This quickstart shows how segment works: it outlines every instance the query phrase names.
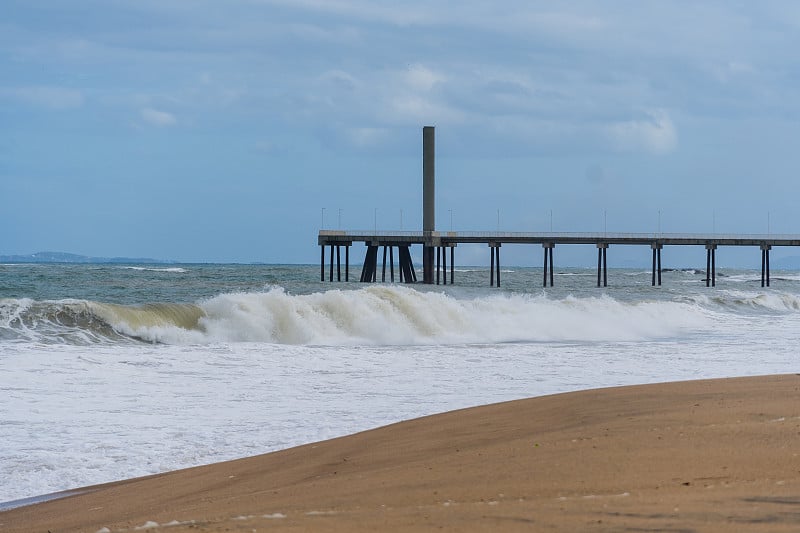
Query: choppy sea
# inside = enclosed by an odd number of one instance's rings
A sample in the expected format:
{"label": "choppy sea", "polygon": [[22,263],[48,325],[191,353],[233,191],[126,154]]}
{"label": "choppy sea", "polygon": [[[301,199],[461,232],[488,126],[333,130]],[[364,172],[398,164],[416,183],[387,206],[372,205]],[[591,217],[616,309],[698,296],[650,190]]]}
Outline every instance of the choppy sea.
{"label": "choppy sea", "polygon": [[689,379],[797,372],[800,368],[800,272],[773,272],[771,289],[760,287],[760,272],[720,269],[715,289],[705,287],[704,272],[689,269],[664,272],[662,287],[652,287],[650,270],[610,269],[608,288],[597,289],[594,269],[559,269],[552,288],[543,289],[541,268],[503,268],[501,289],[490,288],[488,268],[457,268],[455,286],[319,282],[319,266],[209,265],[0,264],[0,502],[72,488],[267,452],[438,412],[487,403],[588,388]]}

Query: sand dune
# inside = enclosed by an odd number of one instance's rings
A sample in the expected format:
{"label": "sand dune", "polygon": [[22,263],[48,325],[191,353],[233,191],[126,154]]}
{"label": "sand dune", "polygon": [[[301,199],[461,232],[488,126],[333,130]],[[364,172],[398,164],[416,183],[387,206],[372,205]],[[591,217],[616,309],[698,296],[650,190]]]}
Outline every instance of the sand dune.
{"label": "sand dune", "polygon": [[484,406],[408,421],[354,435],[254,457],[89,488],[85,493],[0,513],[0,530],[5,532],[190,531],[498,531],[800,531],[800,375],[786,375],[652,385],[585,391]]}

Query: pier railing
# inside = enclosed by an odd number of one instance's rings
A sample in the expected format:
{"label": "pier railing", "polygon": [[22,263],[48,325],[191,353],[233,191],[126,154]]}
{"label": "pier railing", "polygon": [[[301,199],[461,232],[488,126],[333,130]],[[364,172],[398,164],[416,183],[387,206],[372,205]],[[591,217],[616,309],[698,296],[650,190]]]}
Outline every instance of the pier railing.
{"label": "pier railing", "polygon": [[367,241],[394,238],[409,240],[439,239],[450,242],[527,242],[580,243],[593,244],[597,243],[612,244],[647,244],[651,243],[672,244],[689,244],[748,245],[769,244],[775,246],[800,246],[800,234],[742,234],[722,233],[612,232],[519,232],[497,231],[435,231],[431,232],[413,231],[338,230],[319,230],[320,239],[331,238],[335,240],[346,239],[357,241]]}

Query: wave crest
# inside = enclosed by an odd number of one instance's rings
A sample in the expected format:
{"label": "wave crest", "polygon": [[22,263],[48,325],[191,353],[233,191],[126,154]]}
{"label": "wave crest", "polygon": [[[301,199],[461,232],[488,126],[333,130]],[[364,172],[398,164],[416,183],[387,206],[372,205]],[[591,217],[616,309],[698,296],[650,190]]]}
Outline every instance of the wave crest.
{"label": "wave crest", "polygon": [[624,303],[606,296],[555,300],[542,296],[503,294],[467,299],[460,299],[443,293],[420,291],[401,286],[385,285],[350,291],[333,290],[306,295],[290,295],[278,287],[263,293],[225,294],[200,303],[205,313],[198,322],[208,341],[250,341],[291,344],[344,345],[366,344],[379,345],[574,341],[619,341],[669,337],[689,328],[693,329],[711,319],[698,306],[683,303],[661,302]]}
{"label": "wave crest", "polygon": [[55,342],[85,343],[129,340],[175,344],[206,344],[220,342],[257,342],[312,345],[385,345],[554,342],[629,341],[667,338],[703,327],[711,322],[716,311],[698,301],[671,302],[665,301],[623,302],[607,296],[576,298],[551,299],[544,295],[509,294],[503,293],[462,299],[442,292],[421,291],[399,285],[375,285],[356,290],[332,290],[304,295],[291,295],[278,286],[261,293],[234,293],[224,294],[193,304],[156,304],[133,306],[83,301],[36,302],[28,300],[0,300],[0,337]]}

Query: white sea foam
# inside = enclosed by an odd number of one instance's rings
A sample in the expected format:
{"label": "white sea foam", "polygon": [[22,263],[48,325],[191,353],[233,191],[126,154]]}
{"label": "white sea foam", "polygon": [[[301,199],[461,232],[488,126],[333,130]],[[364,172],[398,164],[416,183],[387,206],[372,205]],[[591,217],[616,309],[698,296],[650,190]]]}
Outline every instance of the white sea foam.
{"label": "white sea foam", "polygon": [[665,301],[624,303],[607,296],[583,298],[568,297],[560,300],[522,294],[504,294],[461,299],[443,293],[419,291],[400,286],[372,286],[365,289],[350,291],[334,290],[306,295],[291,295],[277,287],[263,293],[242,293],[221,295],[200,303],[197,308],[158,309],[159,315],[137,309],[102,306],[102,311],[112,326],[120,332],[150,341],[176,344],[224,342],[258,342],[311,345],[398,345],[569,341],[624,341],[666,338],[688,329],[693,331],[709,321],[708,313],[696,306]]}
{"label": "white sea foam", "polygon": [[152,267],[130,266],[124,266],[119,268],[140,271],[158,272],[173,273],[185,273],[188,271],[184,268],[180,267]]}
{"label": "white sea foam", "polygon": [[746,310],[750,308],[792,312],[800,310],[800,297],[788,292],[751,292],[720,290],[712,295],[705,293],[687,294],[681,301],[663,300],[620,301],[607,295],[554,298],[542,294],[502,293],[475,295],[414,290],[400,285],[376,285],[357,290],[332,290],[295,296],[276,286],[262,292],[224,294],[193,304],[167,304],[123,305],[77,300],[38,302],[28,299],[0,301],[0,334],[51,343],[68,342],[79,344],[119,341],[132,338],[150,342],[185,345],[225,342],[258,342],[305,345],[406,345],[532,342],[586,342],[651,340],[668,338],[697,331],[717,320],[718,310]]}
{"label": "white sea foam", "polygon": [[714,307],[726,310],[740,311],[773,312],[784,313],[788,312],[792,313],[800,311],[800,295],[782,291],[775,291],[763,292],[725,289],[709,293],[688,294],[684,298],[698,305],[706,307]]}

